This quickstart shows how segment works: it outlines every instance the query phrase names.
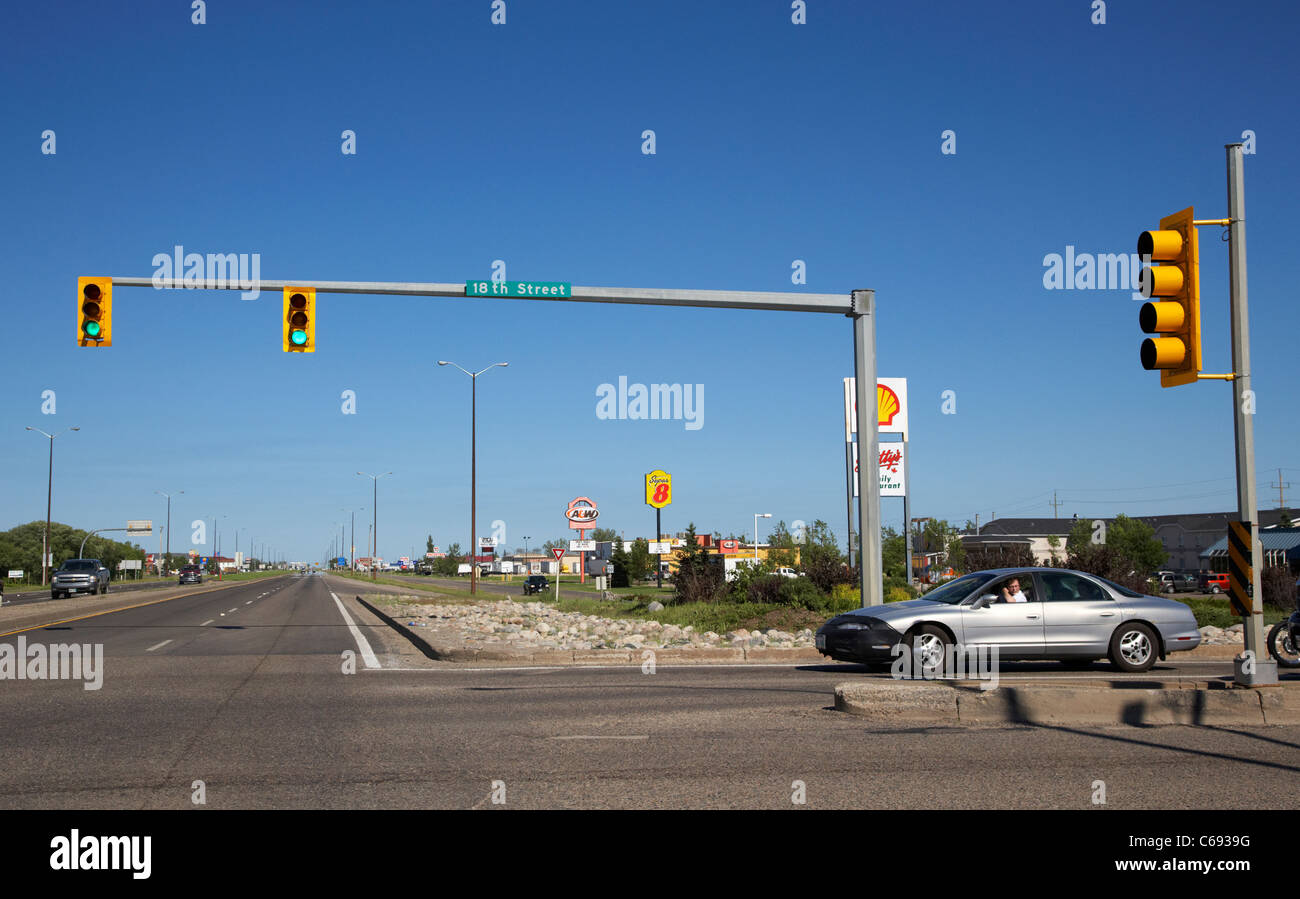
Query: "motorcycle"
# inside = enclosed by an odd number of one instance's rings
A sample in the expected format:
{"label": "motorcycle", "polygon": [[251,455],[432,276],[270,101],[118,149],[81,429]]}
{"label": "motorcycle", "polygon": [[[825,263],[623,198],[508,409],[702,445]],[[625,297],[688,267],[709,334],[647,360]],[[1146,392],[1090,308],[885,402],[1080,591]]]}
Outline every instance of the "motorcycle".
{"label": "motorcycle", "polygon": [[1300,607],[1287,620],[1277,622],[1268,634],[1267,644],[1270,655],[1274,658],[1279,666],[1285,668],[1300,668]]}

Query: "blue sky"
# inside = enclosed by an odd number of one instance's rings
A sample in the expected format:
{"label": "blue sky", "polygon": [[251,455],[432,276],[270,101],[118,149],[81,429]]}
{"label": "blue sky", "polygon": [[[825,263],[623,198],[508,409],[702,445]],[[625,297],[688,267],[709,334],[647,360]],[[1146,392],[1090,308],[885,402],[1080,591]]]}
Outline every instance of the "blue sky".
{"label": "blue sky", "polygon": [[[88,528],[165,515],[160,490],[186,492],[173,502],[173,550],[188,545],[188,520],[214,516],[293,559],[321,559],[347,509],[371,508],[371,483],[353,472],[394,471],[380,486],[380,553],[389,558],[469,538],[469,380],[437,359],[474,369],[509,360],[479,380],[478,488],[480,535],[503,520],[509,547],[567,534],[562,511],[577,494],[597,500],[602,523],[634,536],[651,532],[654,512],[642,503],[642,474],[661,467],[676,479],[664,527],[750,533],[755,511],[788,521],[824,518],[844,537],[842,377],[852,373],[851,327],[839,316],[490,300],[321,295],[315,355],[281,352],[279,294],[117,289],[111,350],[74,345],[78,275],[151,276],[156,253],[259,253],[264,279],[457,281],[490,277],[499,258],[510,277],[602,286],[877,293],[879,374],[910,379],[912,514],[962,522],[979,514],[1048,516],[1054,489],[1064,517],[1235,509],[1230,387],[1214,381],[1165,391],[1138,363],[1137,305],[1128,290],[1045,290],[1043,258],[1052,253],[1132,253],[1138,233],[1190,204],[1203,219],[1226,215],[1224,145],[1253,130],[1258,151],[1245,162],[1260,508],[1276,506],[1277,467],[1300,488],[1294,389],[1296,307],[1290,275],[1297,203],[1295,8],[1283,3],[1110,2],[1099,26],[1086,2],[888,4],[807,0],[807,25],[792,25],[790,2],[507,2],[507,24],[492,25],[489,3],[215,3],[198,26],[185,2],[7,4],[0,16],[0,186],[7,279],[0,528],[44,516],[47,442],[23,427],[83,429],[57,439],[54,518]],[[618,381],[704,385],[704,423],[597,419],[596,389]],[[1228,371],[1227,247],[1214,227],[1201,232],[1205,370]],[[902,500],[883,501],[884,522],[901,525]],[[792,261],[806,261],[807,284],[791,284]],[[956,391],[957,414],[941,414],[942,391]],[[57,415],[41,414],[44,390],[56,391]],[[355,390],[357,415],[342,415],[343,391]],[[341,153],[343,130],[356,132],[356,155]],[[956,154],[940,153],[943,131],[956,132]],[[643,130],[656,131],[656,154],[642,154]],[[56,132],[56,154],[40,152],[46,129]]]}

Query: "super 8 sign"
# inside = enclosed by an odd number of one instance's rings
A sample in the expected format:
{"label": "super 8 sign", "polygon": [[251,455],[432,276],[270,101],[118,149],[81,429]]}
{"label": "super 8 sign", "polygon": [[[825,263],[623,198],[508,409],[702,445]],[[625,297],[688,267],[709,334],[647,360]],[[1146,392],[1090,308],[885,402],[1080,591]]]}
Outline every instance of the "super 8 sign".
{"label": "super 8 sign", "polygon": [[646,474],[645,479],[646,504],[660,510],[672,502],[671,475],[661,470],[657,470]]}

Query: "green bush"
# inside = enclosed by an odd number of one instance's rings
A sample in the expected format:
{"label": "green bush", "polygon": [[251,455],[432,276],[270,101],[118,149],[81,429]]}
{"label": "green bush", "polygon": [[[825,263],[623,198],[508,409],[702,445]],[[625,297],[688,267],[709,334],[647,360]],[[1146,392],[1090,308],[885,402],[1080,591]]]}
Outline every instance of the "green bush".
{"label": "green bush", "polygon": [[885,602],[893,602],[906,601],[912,597],[906,589],[898,587],[890,587],[885,592]]}
{"label": "green bush", "polygon": [[796,606],[815,611],[820,611],[827,607],[829,598],[823,593],[807,578],[779,578],[782,582],[779,587],[779,600],[783,605]]}

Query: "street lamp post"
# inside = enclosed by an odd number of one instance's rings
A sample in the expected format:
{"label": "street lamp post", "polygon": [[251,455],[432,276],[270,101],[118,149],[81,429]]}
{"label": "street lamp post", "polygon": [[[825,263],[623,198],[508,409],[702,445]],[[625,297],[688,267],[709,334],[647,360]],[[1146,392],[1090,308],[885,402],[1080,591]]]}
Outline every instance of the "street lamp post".
{"label": "street lamp post", "polygon": [[184,491],[178,491],[174,494],[165,493],[156,489],[155,494],[166,496],[167,500],[167,524],[165,529],[166,533],[166,550],[159,568],[160,576],[165,577],[166,573],[165,570],[169,564],[170,558],[170,538],[171,534],[170,521],[170,500],[173,495],[182,495]]}
{"label": "street lamp post", "polygon": [[437,364],[443,366],[450,364],[470,377],[472,384],[471,447],[471,537],[469,548],[471,559],[471,594],[476,594],[478,568],[477,563],[476,500],[476,385],[477,377],[494,367],[508,367],[508,362],[495,363],[476,373],[472,373],[453,362],[440,360]]}
{"label": "street lamp post", "polygon": [[754,518],[755,546],[754,544],[754,559],[756,566],[759,560],[758,551],[758,518],[770,518],[772,517],[770,513],[755,513]]}
{"label": "street lamp post", "polygon": [[391,475],[392,471],[378,475],[371,475],[358,471],[356,475],[370,477],[373,483],[372,514],[373,518],[372,525],[372,531],[373,545],[370,557],[370,569],[373,581],[377,579],[376,565],[377,547],[377,482],[379,478]]}
{"label": "street lamp post", "polygon": [[[50,539],[52,498],[52,465],[53,439],[65,432],[52,435],[40,429],[27,426],[25,430],[36,431],[49,438],[49,478],[47,486],[47,520],[44,539],[44,545],[42,557],[42,585],[48,584],[48,572],[51,559]],[[72,427],[64,430],[78,431],[80,427]]]}

